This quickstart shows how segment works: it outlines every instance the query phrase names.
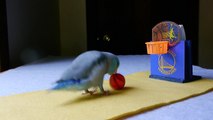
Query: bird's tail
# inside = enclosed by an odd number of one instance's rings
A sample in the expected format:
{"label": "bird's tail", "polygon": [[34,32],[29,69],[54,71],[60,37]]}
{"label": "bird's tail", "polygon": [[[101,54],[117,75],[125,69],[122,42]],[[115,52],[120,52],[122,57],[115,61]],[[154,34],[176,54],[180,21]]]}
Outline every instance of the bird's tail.
{"label": "bird's tail", "polygon": [[64,90],[69,89],[78,84],[80,84],[80,80],[76,80],[72,79],[70,80],[63,80],[57,81],[56,86],[51,89],[52,90],[57,90],[66,89]]}

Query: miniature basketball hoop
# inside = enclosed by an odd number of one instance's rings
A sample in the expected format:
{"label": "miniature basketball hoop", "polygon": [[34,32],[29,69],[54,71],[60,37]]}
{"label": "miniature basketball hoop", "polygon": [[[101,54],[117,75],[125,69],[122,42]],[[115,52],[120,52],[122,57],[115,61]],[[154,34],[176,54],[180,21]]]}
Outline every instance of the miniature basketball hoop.
{"label": "miniature basketball hoop", "polygon": [[188,82],[202,78],[199,76],[195,76],[193,75],[191,50],[191,44],[190,40],[186,40],[184,27],[173,22],[169,21],[163,21],[154,26],[152,30],[152,41],[148,42],[146,42],[147,49],[147,53],[150,54],[151,66],[150,71],[150,77],[153,78],[171,81],[176,82],[182,82],[180,83]]}

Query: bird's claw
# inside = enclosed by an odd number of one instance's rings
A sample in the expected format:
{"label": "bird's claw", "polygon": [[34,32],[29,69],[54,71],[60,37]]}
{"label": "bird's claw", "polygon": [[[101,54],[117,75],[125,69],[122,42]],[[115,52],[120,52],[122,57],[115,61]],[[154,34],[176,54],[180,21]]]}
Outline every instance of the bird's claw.
{"label": "bird's claw", "polygon": [[86,89],[84,93],[81,94],[84,95],[88,94],[92,95],[98,91],[96,89],[92,91],[87,90]]}
{"label": "bird's claw", "polygon": [[107,95],[105,96],[109,95],[110,91],[106,90],[108,91],[104,91],[103,94],[103,95]]}
{"label": "bird's claw", "polygon": [[[90,94],[91,95],[95,95],[93,94],[97,93],[97,89],[93,89],[95,90],[85,90],[85,92],[81,94],[83,95]],[[103,91],[102,94],[107,96],[108,94],[109,96],[110,91],[106,90],[107,91]]]}

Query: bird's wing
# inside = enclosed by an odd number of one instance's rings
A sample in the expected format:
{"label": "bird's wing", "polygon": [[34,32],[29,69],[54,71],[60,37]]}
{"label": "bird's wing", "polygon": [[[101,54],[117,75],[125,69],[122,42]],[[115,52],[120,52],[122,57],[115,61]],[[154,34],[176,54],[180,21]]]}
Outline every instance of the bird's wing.
{"label": "bird's wing", "polygon": [[94,67],[102,63],[106,60],[105,56],[100,52],[96,51],[89,51],[91,52],[86,52],[78,56],[72,63],[70,67],[69,66],[67,70],[66,70],[62,76],[62,80],[76,79],[76,80],[80,79],[81,80],[85,80],[85,78],[88,78],[93,70],[94,70]]}

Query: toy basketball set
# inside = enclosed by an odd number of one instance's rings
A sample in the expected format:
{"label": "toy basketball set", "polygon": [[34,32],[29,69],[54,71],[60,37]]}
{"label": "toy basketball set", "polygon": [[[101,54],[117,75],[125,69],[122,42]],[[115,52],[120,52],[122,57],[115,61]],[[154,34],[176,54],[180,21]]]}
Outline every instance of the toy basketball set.
{"label": "toy basketball set", "polygon": [[176,82],[181,82],[181,83],[195,80],[201,78],[201,77],[192,75],[193,71],[192,66],[191,45],[191,44],[190,40],[186,40],[184,28],[183,26],[170,21],[165,21],[160,23],[153,27],[152,32],[152,41],[150,42],[146,42],[147,48],[147,53],[152,55],[151,56],[151,66],[150,77],[153,78],[161,79]]}

